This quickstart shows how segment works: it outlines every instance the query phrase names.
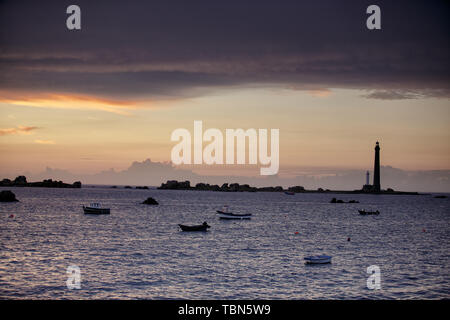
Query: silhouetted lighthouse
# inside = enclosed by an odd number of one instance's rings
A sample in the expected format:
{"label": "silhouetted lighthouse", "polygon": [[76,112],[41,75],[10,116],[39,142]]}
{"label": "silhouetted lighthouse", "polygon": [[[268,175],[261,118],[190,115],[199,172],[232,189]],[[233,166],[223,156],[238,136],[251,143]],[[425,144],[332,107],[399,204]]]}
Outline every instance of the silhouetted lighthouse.
{"label": "silhouetted lighthouse", "polygon": [[379,192],[381,191],[380,178],[380,148],[378,140],[376,143],[375,150],[374,172],[373,185],[373,191],[375,192]]}

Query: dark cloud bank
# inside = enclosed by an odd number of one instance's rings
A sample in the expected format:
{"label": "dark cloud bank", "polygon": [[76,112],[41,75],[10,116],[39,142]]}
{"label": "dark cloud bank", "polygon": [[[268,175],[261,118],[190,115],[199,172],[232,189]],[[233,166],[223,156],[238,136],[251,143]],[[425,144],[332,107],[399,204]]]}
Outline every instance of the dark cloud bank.
{"label": "dark cloud bank", "polygon": [[258,86],[277,85],[302,89],[329,88],[351,88],[364,90],[363,96],[378,99],[408,99],[422,97],[449,97],[449,1],[376,1],[382,12],[382,30],[370,31],[366,28],[366,9],[373,1],[244,1],[184,1],[76,1],[82,12],[82,31],[68,31],[65,26],[66,15],[65,9],[72,1],[3,1],[0,5],[0,88],[4,91],[60,92],[93,95],[121,99],[153,98],[158,99],[201,95],[222,86]]}

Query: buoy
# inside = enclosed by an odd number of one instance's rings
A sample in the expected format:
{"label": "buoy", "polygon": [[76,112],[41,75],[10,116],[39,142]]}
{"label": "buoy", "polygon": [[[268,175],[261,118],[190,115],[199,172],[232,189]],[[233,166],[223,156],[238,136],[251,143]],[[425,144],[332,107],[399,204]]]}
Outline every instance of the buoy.
{"label": "buoy", "polygon": [[347,241],[350,241],[351,240],[349,236],[347,239]]}
{"label": "buoy", "polygon": [[426,230],[424,229],[421,231],[426,232]]}
{"label": "buoy", "polygon": [[296,235],[300,234],[298,233],[300,232],[295,232]]}
{"label": "buoy", "polygon": [[12,214],[8,217],[10,218],[14,218],[14,214]]}

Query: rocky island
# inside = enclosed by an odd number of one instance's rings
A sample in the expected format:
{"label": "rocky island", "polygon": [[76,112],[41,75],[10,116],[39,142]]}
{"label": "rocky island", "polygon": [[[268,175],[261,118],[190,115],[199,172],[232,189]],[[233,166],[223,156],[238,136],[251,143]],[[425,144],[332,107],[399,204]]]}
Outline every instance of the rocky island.
{"label": "rocky island", "polygon": [[4,190],[0,192],[0,202],[17,202],[20,200],[17,200],[15,194],[9,190]]}
{"label": "rocky island", "polygon": [[81,188],[82,183],[78,181],[71,184],[65,183],[61,181],[55,181],[51,179],[47,179],[40,182],[27,182],[26,176],[19,176],[12,180],[8,179],[4,179],[0,181],[0,187],[35,187],[58,188]]}
{"label": "rocky island", "polygon": [[190,186],[190,181],[179,182],[175,180],[170,180],[165,183],[162,183],[158,189],[167,190],[189,190],[212,191],[235,192],[257,192],[255,191],[281,192],[285,190],[280,186],[272,187],[252,187],[247,184],[241,185],[237,183],[230,183],[232,184],[225,183],[221,186],[217,185],[211,185],[207,183],[198,183],[194,186]]}
{"label": "rocky island", "polygon": [[165,183],[163,183],[156,189],[165,190],[187,190],[210,191],[235,192],[279,192],[302,193],[328,193],[351,194],[380,194],[403,195],[420,195],[416,192],[409,192],[395,191],[391,188],[377,191],[364,189],[350,191],[346,190],[332,190],[320,188],[316,190],[308,190],[301,186],[292,186],[285,189],[281,186],[261,187],[252,187],[247,184],[231,183],[225,183],[220,186],[216,184],[212,185],[207,183],[198,183],[194,186],[191,186],[190,181],[184,181],[180,182],[176,180],[169,180]]}

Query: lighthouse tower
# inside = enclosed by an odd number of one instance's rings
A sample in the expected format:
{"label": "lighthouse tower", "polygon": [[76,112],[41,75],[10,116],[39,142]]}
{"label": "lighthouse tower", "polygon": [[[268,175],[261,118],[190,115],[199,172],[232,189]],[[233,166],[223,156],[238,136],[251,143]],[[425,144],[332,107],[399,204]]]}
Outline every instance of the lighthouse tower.
{"label": "lighthouse tower", "polygon": [[381,191],[380,176],[380,148],[378,140],[376,143],[375,150],[374,170],[373,187],[373,191],[375,192],[379,192]]}

